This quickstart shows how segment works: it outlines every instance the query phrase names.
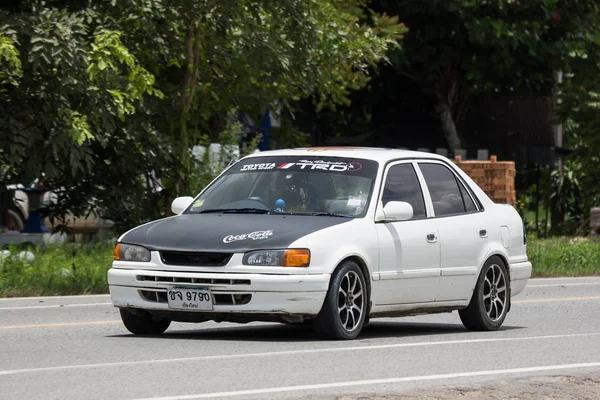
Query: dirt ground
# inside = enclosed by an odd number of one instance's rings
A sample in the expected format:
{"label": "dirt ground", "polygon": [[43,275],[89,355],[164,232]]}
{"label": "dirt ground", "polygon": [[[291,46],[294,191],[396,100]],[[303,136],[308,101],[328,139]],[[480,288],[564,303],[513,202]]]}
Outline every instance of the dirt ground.
{"label": "dirt ground", "polygon": [[386,394],[372,394],[366,393],[356,396],[338,396],[317,398],[321,400],[433,400],[448,400],[452,399],[469,400],[594,400],[600,400],[600,372],[576,376],[553,376],[498,380],[489,384],[463,385],[455,387],[447,387],[436,389],[422,389],[405,392],[396,395]]}

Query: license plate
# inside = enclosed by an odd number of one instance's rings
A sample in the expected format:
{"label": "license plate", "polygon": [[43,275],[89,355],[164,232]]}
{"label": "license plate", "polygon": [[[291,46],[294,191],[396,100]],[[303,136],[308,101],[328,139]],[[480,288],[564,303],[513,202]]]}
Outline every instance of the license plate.
{"label": "license plate", "polygon": [[190,311],[199,310],[213,310],[213,302],[210,290],[194,288],[177,287],[167,291],[168,306],[172,309],[186,310]]}

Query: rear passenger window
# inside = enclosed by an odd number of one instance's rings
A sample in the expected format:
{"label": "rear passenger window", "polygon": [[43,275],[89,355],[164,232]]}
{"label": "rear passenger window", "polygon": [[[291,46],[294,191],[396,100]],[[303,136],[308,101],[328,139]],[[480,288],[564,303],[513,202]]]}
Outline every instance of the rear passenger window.
{"label": "rear passenger window", "polygon": [[401,201],[409,203],[413,208],[413,215],[412,219],[417,219],[426,217],[424,200],[421,187],[418,180],[417,176],[412,164],[401,164],[390,167],[388,172],[382,196],[382,200],[384,207],[390,201]]}
{"label": "rear passenger window", "polygon": [[471,197],[464,186],[459,182],[458,184],[461,192],[466,210],[466,212],[472,212],[477,211],[477,209]]}
{"label": "rear passenger window", "polygon": [[444,216],[465,213],[466,209],[459,185],[454,175],[448,168],[438,164],[432,164],[424,163],[419,165],[425,179],[433,204],[435,216]]}

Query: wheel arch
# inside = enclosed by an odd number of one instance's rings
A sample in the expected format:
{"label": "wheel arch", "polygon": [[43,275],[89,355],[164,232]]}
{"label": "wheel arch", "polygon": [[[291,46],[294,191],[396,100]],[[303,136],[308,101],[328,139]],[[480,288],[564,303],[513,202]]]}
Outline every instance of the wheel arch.
{"label": "wheel arch", "polygon": [[372,292],[371,281],[371,276],[366,262],[361,256],[353,254],[355,255],[350,255],[346,256],[340,260],[333,271],[332,276],[341,266],[345,261],[352,261],[357,263],[361,269],[363,273],[365,280],[367,288],[368,312],[370,312],[371,304],[371,296]]}
{"label": "wheel arch", "polygon": [[481,270],[485,264],[491,257],[496,256],[501,259],[504,264],[505,265],[508,276],[508,284],[510,284],[510,269],[508,261],[508,259],[505,254],[503,254],[499,252],[492,252],[484,261],[483,263],[479,269],[479,273],[481,273]]}
{"label": "wheel arch", "polygon": [[[490,258],[496,256],[501,259],[505,266],[508,276],[507,285],[510,291],[510,269],[507,256],[500,251],[496,250],[490,250],[483,259],[483,260],[478,267],[477,274],[475,275],[476,279],[473,283],[471,290],[471,294],[469,297],[469,301],[471,301],[478,279],[482,272],[483,268]],[[509,310],[510,308],[510,299],[509,301]]]}

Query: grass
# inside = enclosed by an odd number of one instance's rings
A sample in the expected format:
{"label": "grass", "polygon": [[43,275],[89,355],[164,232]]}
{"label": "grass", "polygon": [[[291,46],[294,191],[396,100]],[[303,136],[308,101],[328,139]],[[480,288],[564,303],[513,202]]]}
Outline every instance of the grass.
{"label": "grass", "polygon": [[528,245],[527,252],[529,259],[533,265],[533,276],[538,277],[583,276],[600,275],[600,240],[594,240],[586,238],[553,238],[549,239],[532,239],[528,241]]}
{"label": "grass", "polygon": [[[66,295],[108,293],[106,274],[111,265],[112,257],[113,243],[97,243],[81,245],[70,244],[59,246],[31,249],[36,257],[31,264],[16,257],[0,258],[0,297]],[[533,277],[579,276],[600,275],[600,240],[592,240],[584,238],[554,238],[550,239],[530,239],[528,245],[528,256],[533,265]],[[14,255],[23,250],[12,246],[9,250]]]}
{"label": "grass", "polygon": [[[29,249],[36,256],[31,264],[16,257],[0,258],[0,297],[67,295],[108,293],[106,274],[111,265],[114,243],[96,243],[80,245],[73,244]],[[12,246],[9,250],[14,256],[24,249]]]}

